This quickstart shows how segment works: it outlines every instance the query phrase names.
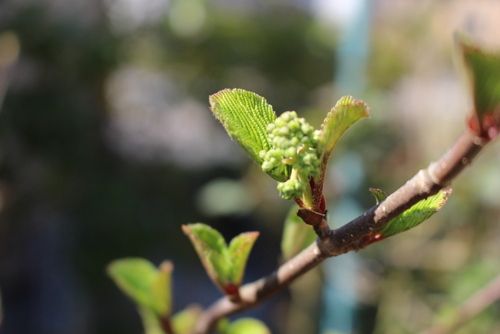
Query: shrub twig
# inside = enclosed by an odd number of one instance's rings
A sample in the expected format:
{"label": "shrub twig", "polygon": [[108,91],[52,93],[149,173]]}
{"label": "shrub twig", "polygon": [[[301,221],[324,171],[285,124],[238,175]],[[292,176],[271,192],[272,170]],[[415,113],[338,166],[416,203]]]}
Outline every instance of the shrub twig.
{"label": "shrub twig", "polygon": [[242,286],[240,290],[241,299],[237,302],[232,301],[227,297],[222,297],[206,309],[202,314],[197,325],[196,334],[207,334],[211,332],[219,319],[255,306],[271,295],[287,286],[298,277],[320,264],[324,259],[352,251],[358,250],[383,239],[380,232],[387,223],[421,200],[435,194],[439,191],[445,189],[454,178],[467,166],[471,163],[488,141],[480,138],[466,130],[458,139],[450,149],[438,160],[430,164],[428,168],[421,170],[379,204],[372,207],[350,222],[337,229],[328,231],[327,237],[320,238],[314,243],[293,258],[283,264],[274,272],[268,276]]}

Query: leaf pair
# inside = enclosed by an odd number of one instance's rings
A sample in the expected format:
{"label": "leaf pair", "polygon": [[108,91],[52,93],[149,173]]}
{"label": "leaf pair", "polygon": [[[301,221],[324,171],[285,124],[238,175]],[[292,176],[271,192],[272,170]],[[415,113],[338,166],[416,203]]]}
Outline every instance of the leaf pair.
{"label": "leaf pair", "polygon": [[126,258],[124,259],[116,260],[109,264],[107,270],[108,274],[125,294],[136,303],[143,322],[146,334],[166,334],[163,328],[162,323],[168,322],[174,330],[176,334],[190,334],[193,329],[201,310],[195,306],[189,307],[171,317],[172,302],[171,287],[171,278],[173,269],[173,265],[169,261],[163,262],[158,269],[147,260],[139,258]]}
{"label": "leaf pair", "polygon": [[[264,159],[259,155],[261,151],[268,151],[271,147],[267,131],[268,126],[276,120],[276,116],[271,105],[262,97],[252,92],[241,89],[225,89],[210,96],[209,100],[212,112],[222,124],[231,138],[237,141],[260,166]],[[341,98],[327,115],[322,125],[320,136],[320,152],[324,162],[322,168],[326,168],[326,163],[336,144],[346,130],[359,120],[368,116],[368,106],[362,101],[347,96]],[[289,176],[289,171],[284,164],[268,172],[270,176],[279,181],[286,181]]]}
{"label": "leaf pair", "polygon": [[216,230],[205,224],[197,223],[198,224],[183,225],[182,228],[184,232],[190,239],[193,244],[198,255],[209,276],[216,285],[225,293],[229,295],[236,295],[241,284],[249,254],[259,234],[258,232],[249,232],[243,233],[237,236],[227,245],[222,235]]}

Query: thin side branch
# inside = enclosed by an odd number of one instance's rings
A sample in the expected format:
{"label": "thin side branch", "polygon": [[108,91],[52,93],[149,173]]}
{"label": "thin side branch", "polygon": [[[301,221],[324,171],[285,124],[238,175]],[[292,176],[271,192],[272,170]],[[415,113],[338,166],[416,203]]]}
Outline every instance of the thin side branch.
{"label": "thin side branch", "polygon": [[279,267],[277,271],[266,277],[240,287],[241,299],[238,303],[231,302],[227,297],[221,298],[203,312],[196,330],[196,334],[206,334],[211,332],[219,319],[254,306],[275,292],[287,286],[295,279],[316,266],[326,258],[336,256],[354,250],[358,250],[382,239],[379,231],[391,220],[419,201],[438,192],[449,184],[466,166],[470,164],[486,143],[468,132],[464,132],[455,143],[448,152],[426,169],[420,171],[381,203],[367,210],[361,215],[338,229],[329,231],[327,236],[318,240],[302,252]]}
{"label": "thin side branch", "polygon": [[297,255],[282,265],[274,272],[268,276],[251,283],[245,285],[240,288],[240,292],[241,300],[237,303],[231,301],[227,296],[220,299],[203,312],[198,323],[196,333],[209,333],[218,319],[252,307],[258,304],[264,299],[288,285],[298,277],[315,267],[327,257],[320,249],[317,243],[313,243]]}
{"label": "thin side branch", "polygon": [[469,321],[478,315],[488,307],[499,300],[500,300],[500,276],[498,276],[483,288],[479,290],[475,293],[459,307],[456,311],[452,321],[448,324],[438,325],[427,330],[424,334],[444,334],[453,333]]}

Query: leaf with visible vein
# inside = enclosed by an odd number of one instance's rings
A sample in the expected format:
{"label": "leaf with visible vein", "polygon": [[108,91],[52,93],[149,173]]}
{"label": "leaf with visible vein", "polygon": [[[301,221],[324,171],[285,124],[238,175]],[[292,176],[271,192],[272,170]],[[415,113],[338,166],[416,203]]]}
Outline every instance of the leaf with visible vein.
{"label": "leaf with visible vein", "polygon": [[275,120],[276,116],[271,105],[262,97],[252,92],[241,89],[224,89],[210,96],[209,100],[212,111],[216,117],[222,124],[231,138],[235,139],[250,155],[256,161],[260,164],[262,160],[259,156],[260,150],[268,150],[270,147],[267,137],[267,126]]}
{"label": "leaf with visible vein", "polygon": [[380,233],[381,233],[383,239],[410,229],[420,224],[437,212],[445,205],[451,193],[451,188],[443,190],[418,202],[398,216],[387,223]]}
{"label": "leaf with visible vein", "polygon": [[363,101],[357,100],[350,96],[344,96],[338,100],[336,104],[328,114],[323,122],[321,129],[320,142],[323,148],[324,155],[328,157],[330,155],[338,141],[348,128],[352,126],[356,122],[368,116],[368,107]]}

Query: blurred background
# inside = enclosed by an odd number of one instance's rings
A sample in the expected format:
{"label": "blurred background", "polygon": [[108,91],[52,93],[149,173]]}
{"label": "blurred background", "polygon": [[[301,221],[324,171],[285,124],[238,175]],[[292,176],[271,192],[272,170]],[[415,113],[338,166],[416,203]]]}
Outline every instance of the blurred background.
{"label": "blurred background", "polygon": [[[280,240],[288,203],[278,197],[274,181],[264,175],[227,136],[208,110],[208,95],[226,87],[248,88],[266,97],[278,113],[294,109],[317,127],[336,100],[345,93],[365,100],[371,108],[371,118],[355,126],[342,140],[331,163],[326,189],[331,225],[340,226],[375,203],[367,188],[378,187],[389,193],[444,151],[462,131],[471,102],[454,63],[453,31],[462,30],[491,47],[500,46],[500,2],[492,0],[471,1],[305,0],[242,1],[216,0],[1,0],[0,5],[0,291],[1,299],[0,334],[47,333],[141,333],[141,323],[132,303],[115,287],[104,271],[108,263],[117,257],[142,256],[157,264],[168,258],[174,262],[175,309],[194,303],[206,306],[220,295],[209,281],[180,225],[200,221],[212,225],[229,238],[245,230],[262,231],[250,258],[246,281],[268,274],[280,263]],[[497,142],[486,149],[475,163],[456,181],[453,195],[443,210],[424,225],[361,251],[326,261],[325,266],[301,279],[292,289],[277,295],[257,309],[243,313],[264,320],[275,333],[414,333],[446,320],[474,292],[500,273],[500,147]],[[497,302],[461,329],[461,333],[500,333],[500,306]]]}

